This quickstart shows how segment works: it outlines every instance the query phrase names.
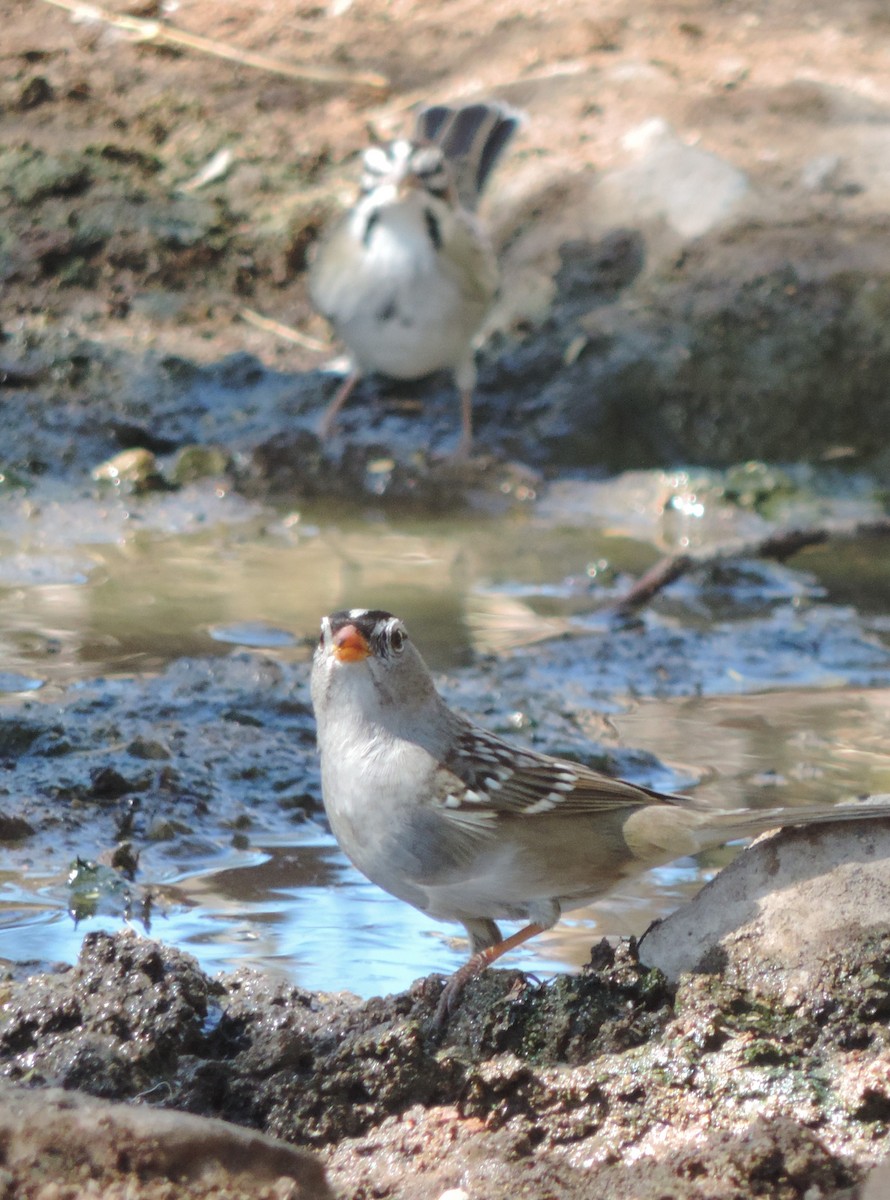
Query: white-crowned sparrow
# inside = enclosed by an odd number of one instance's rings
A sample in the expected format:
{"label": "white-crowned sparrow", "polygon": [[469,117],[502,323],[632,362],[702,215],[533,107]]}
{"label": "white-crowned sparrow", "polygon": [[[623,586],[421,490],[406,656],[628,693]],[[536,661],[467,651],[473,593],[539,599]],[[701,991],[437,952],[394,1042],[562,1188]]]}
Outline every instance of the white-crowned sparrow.
{"label": "white-crowned sparrow", "polygon": [[[354,609],[324,617],[312,671],[312,697],[317,721],[324,806],[338,843],[359,870],[380,887],[431,916],[464,924],[473,956],[450,980],[439,1009],[443,1016],[465,983],[498,957],[556,923],[564,911],[583,905],[631,875],[714,845],[782,826],[890,815],[890,806],[877,802],[855,806],[713,811],[683,796],[667,795],[604,775],[580,764],[519,748],[479,728],[447,707],[401,621],[385,611]],[[495,921],[501,919],[526,921],[524,928],[504,940]]]}
{"label": "white-crowned sparrow", "polygon": [[494,299],[498,284],[498,269],[491,245],[474,211],[487,179],[518,125],[518,116],[501,105],[476,103],[455,109],[436,105],[420,111],[413,139],[373,147],[365,151],[361,195],[319,244],[310,273],[310,295],[315,308],[329,320],[351,355],[353,369],[323,414],[320,431],[323,438],[333,430],[339,412],[361,375],[372,370],[399,379],[417,379],[441,369],[452,369],[461,394],[462,430],[457,456],[466,456],[472,444],[472,398],[476,375],[473,344]]}

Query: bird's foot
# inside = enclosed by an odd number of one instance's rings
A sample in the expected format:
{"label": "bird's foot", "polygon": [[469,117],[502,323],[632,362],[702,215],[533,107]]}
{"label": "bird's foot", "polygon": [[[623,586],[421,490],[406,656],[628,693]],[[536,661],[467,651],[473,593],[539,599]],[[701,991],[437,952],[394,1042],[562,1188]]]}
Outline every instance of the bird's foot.
{"label": "bird's foot", "polygon": [[456,1009],[466,985],[481,974],[490,964],[509,951],[517,947],[543,931],[547,926],[535,923],[531,923],[509,937],[478,951],[448,979],[440,996],[432,1024],[433,1031],[439,1032]]}
{"label": "bird's foot", "polygon": [[489,963],[484,953],[475,955],[466,963],[449,977],[442,989],[432,1023],[432,1029],[436,1032],[440,1032],[457,1009],[462,995],[467,984],[479,976]]}

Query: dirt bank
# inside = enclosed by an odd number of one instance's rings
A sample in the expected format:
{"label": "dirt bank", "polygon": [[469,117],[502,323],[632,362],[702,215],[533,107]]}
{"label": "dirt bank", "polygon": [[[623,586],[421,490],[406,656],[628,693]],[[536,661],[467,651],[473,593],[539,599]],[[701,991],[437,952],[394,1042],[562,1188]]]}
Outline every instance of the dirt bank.
{"label": "dirt bank", "polygon": [[[346,73],[336,85],[302,80],[127,34],[104,21],[73,21],[65,10],[3,0],[5,78],[0,88],[0,277],[4,292],[0,372],[7,423],[2,465],[11,476],[63,471],[79,476],[118,450],[139,446],[167,456],[192,443],[215,443],[245,489],[307,494],[423,496],[461,493],[465,485],[429,483],[426,452],[446,453],[456,437],[456,402],[450,380],[393,391],[370,380],[347,412],[341,437],[321,450],[313,429],[336,380],[317,369],[336,349],[306,350],[244,322],[247,308],[326,341],[325,327],[308,309],[304,271],[312,243],[355,184],[356,153],[369,138],[402,132],[418,100],[494,94],[524,109],[529,119],[487,206],[505,268],[502,302],[483,361],[477,408],[480,452],[488,457],[488,484],[503,483],[490,459],[619,467],[675,460],[726,463],[750,457],[784,459],[843,454],[875,460],[887,442],[889,176],[884,168],[890,101],[882,59],[887,17],[878,3],[713,5],[699,0],[668,6],[613,0],[587,15],[569,4],[530,13],[513,2],[464,2],[435,12],[412,2],[347,4],[335,17],[319,7],[190,3],[178,7],[172,25],[292,64],[323,65]],[[368,466],[393,455],[400,466],[383,479]],[[353,81],[370,70],[387,79],[386,89]],[[199,173],[222,153],[228,157],[203,185]]]}

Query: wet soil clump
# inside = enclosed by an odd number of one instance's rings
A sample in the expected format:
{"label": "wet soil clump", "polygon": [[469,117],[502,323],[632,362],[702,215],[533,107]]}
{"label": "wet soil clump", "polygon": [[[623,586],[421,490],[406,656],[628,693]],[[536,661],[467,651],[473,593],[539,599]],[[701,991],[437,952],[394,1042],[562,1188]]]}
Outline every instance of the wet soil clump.
{"label": "wet soil clump", "polygon": [[509,971],[493,971],[468,987],[456,1017],[440,1032],[431,1024],[442,978],[421,980],[405,994],[370,1000],[313,994],[244,970],[212,981],[181,952],[130,933],[88,935],[75,968],[4,985],[0,1055],[5,1078],[34,1086],[62,1086],[109,1099],[130,1099],[234,1122],[319,1151],[335,1184],[350,1195],[436,1196],[452,1185],[486,1197],[643,1195],[747,1197],[752,1192],[769,1197],[841,1196],[881,1154],[890,1106],[886,1077],[890,934],[864,940],[824,966],[824,985],[786,1008],[767,1005],[748,977],[692,975],[670,988],[661,974],[641,966],[633,943],[599,944],[581,975],[544,984]]}

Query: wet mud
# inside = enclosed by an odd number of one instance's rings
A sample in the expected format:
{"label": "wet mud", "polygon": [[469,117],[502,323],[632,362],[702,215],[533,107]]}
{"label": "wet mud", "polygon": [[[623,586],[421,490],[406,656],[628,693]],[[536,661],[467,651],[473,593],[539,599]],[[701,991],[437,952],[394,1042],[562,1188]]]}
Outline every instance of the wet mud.
{"label": "wet mud", "polygon": [[229,1120],[317,1151],[343,1194],[434,1197],[455,1185],[486,1196],[662,1196],[750,1196],[804,1197],[816,1185],[824,1196],[843,1196],[881,1152],[888,1110],[885,1064],[890,989],[887,934],[848,945],[823,967],[819,986],[793,1004],[773,1009],[759,994],[749,962],[740,974],[684,976],[675,988],[639,964],[633,944],[595,947],[590,965],[578,976],[543,984],[509,971],[492,971],[469,987],[459,1010],[443,1033],[431,1027],[441,979],[422,980],[406,994],[363,1002],[347,995],[323,997],[244,971],[211,982],[187,955],[131,934],[88,936],[75,968],[4,985],[0,1053],[7,1079],[84,1091],[106,1099],[131,1100]]}

